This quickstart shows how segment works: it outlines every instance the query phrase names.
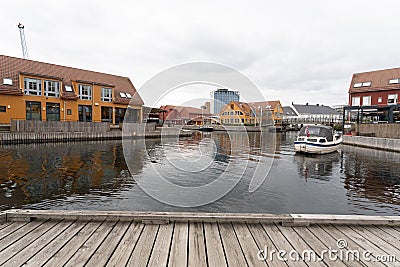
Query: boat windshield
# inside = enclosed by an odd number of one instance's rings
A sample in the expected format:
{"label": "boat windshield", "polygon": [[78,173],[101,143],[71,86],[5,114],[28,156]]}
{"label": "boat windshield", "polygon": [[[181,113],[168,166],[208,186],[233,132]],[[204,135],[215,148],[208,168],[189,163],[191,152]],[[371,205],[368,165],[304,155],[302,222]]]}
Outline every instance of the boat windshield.
{"label": "boat windshield", "polygon": [[329,143],[330,140],[331,141],[333,141],[333,133],[332,128],[328,127],[314,126],[303,126],[300,131],[299,136],[321,137],[325,137]]}

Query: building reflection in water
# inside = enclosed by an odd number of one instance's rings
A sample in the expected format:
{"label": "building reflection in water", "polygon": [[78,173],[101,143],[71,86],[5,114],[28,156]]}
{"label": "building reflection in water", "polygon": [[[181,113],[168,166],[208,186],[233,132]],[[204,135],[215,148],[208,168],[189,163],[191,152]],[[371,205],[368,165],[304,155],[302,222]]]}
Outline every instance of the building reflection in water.
{"label": "building reflection in water", "polygon": [[[25,204],[35,203],[45,199],[64,198],[70,196],[90,193],[94,194],[109,195],[122,188],[131,186],[135,182],[130,175],[124,159],[123,150],[121,142],[86,142],[82,143],[67,143],[30,145],[4,146],[0,148],[0,209],[18,208]],[[135,161],[131,170],[135,174],[141,171],[144,163],[143,159],[144,147],[137,146]]]}
{"label": "building reflection in water", "polygon": [[[347,190],[347,196],[350,198],[367,198],[376,202],[400,205],[400,157],[398,153],[347,146],[342,147],[343,154],[341,161],[341,171],[343,174],[344,182],[344,186]],[[359,203],[359,205],[363,205],[363,201],[354,201],[354,203]],[[366,203],[364,207],[368,209],[368,204]]]}

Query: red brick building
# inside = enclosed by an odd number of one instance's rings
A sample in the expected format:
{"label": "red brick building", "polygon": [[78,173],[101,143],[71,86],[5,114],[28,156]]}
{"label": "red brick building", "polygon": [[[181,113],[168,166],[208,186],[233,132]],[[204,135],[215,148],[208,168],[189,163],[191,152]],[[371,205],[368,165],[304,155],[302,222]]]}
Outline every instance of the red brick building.
{"label": "red brick building", "polygon": [[400,122],[400,68],[396,68],[353,74],[349,90],[349,106],[344,108],[344,112],[348,112],[348,119],[355,122],[359,123]]}
{"label": "red brick building", "polygon": [[396,68],[390,69],[353,74],[351,84],[349,90],[349,106],[381,106],[396,105],[400,103],[399,94],[400,96],[400,68]]}

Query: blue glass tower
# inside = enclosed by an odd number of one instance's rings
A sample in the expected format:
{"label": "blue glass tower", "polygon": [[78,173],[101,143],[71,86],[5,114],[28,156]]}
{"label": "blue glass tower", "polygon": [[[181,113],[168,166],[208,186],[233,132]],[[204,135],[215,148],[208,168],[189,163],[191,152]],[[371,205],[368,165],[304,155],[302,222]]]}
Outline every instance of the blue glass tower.
{"label": "blue glass tower", "polygon": [[211,92],[211,95],[213,107],[212,112],[215,114],[219,114],[222,109],[225,105],[230,103],[232,101],[239,101],[240,97],[239,91],[231,91],[227,89],[218,89],[215,91]]}

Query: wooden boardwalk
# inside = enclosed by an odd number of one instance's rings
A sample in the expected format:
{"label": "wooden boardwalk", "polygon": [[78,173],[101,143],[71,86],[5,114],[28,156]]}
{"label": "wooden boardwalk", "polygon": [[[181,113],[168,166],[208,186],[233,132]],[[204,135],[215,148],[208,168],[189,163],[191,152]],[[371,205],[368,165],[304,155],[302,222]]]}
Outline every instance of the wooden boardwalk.
{"label": "wooden boardwalk", "polygon": [[[134,216],[130,213],[116,213],[111,217],[110,213],[92,212],[61,212],[33,211],[28,214],[10,211],[2,214],[3,221],[0,225],[0,266],[170,266],[400,266],[400,233],[399,218],[395,217],[364,217],[360,216],[354,217],[331,216],[329,224],[327,216],[311,215],[306,224],[306,218],[297,223],[290,221],[293,216],[282,216],[288,226],[282,226],[277,216],[261,216],[257,219],[230,214],[226,215],[196,214],[138,213]],[[337,250],[348,257],[331,258],[325,251]],[[314,251],[316,261],[311,258],[302,258],[304,251]],[[287,252],[284,256],[288,261],[278,259],[278,250]],[[359,262],[352,257],[358,252],[360,256]],[[367,251],[367,257],[362,256]]]}

